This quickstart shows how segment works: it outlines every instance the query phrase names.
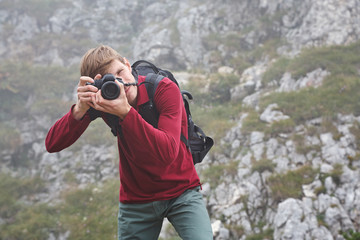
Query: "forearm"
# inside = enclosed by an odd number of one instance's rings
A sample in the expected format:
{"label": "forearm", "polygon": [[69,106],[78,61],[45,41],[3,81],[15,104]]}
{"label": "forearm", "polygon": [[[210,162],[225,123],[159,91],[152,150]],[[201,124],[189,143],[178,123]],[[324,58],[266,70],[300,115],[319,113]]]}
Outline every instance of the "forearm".
{"label": "forearm", "polygon": [[81,109],[78,105],[77,103],[71,110],[73,118],[78,121],[79,121],[83,118],[87,111],[86,109]]}
{"label": "forearm", "polygon": [[82,134],[88,126],[90,122],[90,117],[86,116],[81,120],[75,119],[72,113],[75,106],[73,106],[71,110],[54,124],[50,129],[45,140],[45,145],[48,152],[58,152],[72,145]]}

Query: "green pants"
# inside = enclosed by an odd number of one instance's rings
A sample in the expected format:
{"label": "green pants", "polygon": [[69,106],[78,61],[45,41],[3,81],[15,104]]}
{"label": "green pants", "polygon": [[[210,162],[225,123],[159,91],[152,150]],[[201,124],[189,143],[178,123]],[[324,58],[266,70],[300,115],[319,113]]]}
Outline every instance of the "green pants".
{"label": "green pants", "polygon": [[118,239],[121,240],[129,239],[134,240],[156,240],[159,236],[164,218],[167,217],[183,240],[212,240],[213,237],[210,220],[200,192],[199,191],[199,187],[192,190],[187,190],[180,196],[170,200],[158,201],[142,204],[119,204],[118,227]]}

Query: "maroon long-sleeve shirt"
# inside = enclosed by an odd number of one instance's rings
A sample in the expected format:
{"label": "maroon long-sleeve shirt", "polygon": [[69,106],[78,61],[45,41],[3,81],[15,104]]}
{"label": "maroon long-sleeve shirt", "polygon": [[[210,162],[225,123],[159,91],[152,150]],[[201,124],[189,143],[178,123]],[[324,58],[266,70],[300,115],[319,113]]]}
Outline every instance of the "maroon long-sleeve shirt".
{"label": "maroon long-sleeve shirt", "polygon": [[[124,203],[142,203],[161,200],[167,200],[181,195],[186,189],[193,188],[200,185],[200,181],[192,161],[192,157],[190,152],[180,138],[181,133],[187,138],[187,122],[186,113],[181,95],[178,87],[171,80],[164,78],[158,85],[154,98],[154,102],[159,113],[159,117],[158,128],[155,128],[144,120],[138,112],[139,106],[145,103],[149,100],[144,83],[138,87],[137,106],[131,109],[123,121],[118,121],[122,129],[122,137],[118,136],[120,184],[120,193],[119,200]],[[82,134],[91,122],[89,114],[87,114],[79,121],[74,119],[70,111],[55,123],[49,131],[45,141],[46,149],[50,152],[58,152],[72,145]],[[139,84],[145,80],[145,76],[139,76]]]}

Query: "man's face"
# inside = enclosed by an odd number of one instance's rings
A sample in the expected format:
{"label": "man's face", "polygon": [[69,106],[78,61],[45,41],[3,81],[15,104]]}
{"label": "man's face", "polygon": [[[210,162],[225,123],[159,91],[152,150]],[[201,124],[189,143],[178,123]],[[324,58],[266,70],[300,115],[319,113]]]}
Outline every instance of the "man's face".
{"label": "man's face", "polygon": [[[124,83],[135,83],[135,79],[131,72],[131,66],[127,60],[126,61],[124,65],[120,60],[116,59],[114,59],[109,66],[107,73],[109,73],[113,74],[116,78],[120,78],[122,79]],[[130,105],[134,107],[135,107],[136,103],[137,95],[137,86],[125,86],[125,90],[126,96]]]}

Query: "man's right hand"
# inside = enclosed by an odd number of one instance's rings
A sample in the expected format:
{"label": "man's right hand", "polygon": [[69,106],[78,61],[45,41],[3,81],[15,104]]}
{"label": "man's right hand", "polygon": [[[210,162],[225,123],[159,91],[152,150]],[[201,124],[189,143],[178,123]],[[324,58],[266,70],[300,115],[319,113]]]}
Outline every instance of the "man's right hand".
{"label": "man's right hand", "polygon": [[[86,83],[94,83],[94,79],[91,78],[86,76],[81,76],[79,82],[77,89],[77,98],[78,96],[77,102],[72,111],[72,113],[73,117],[77,120],[79,120],[83,117],[90,107],[89,103],[91,102],[92,97],[98,90],[98,88],[92,85],[86,85]],[[99,74],[95,76],[95,79],[100,79],[101,75]]]}

